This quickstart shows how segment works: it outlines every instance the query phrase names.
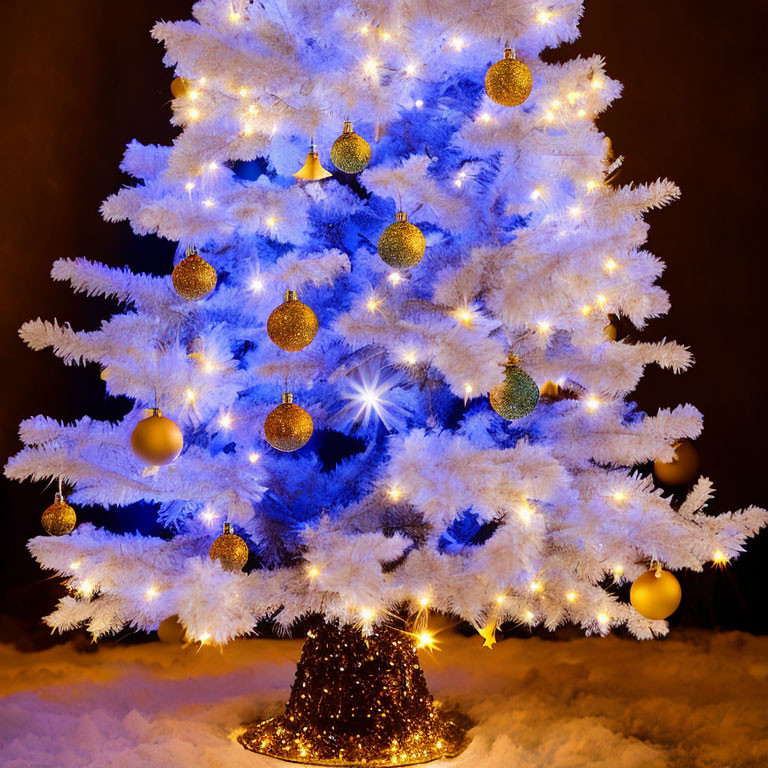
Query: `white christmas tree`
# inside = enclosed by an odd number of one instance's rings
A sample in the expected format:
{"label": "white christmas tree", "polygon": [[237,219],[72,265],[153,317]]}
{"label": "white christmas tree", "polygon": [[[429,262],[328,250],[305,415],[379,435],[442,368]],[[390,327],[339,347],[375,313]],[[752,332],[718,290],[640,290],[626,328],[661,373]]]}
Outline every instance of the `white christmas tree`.
{"label": "white christmas tree", "polygon": [[[645,616],[617,596],[617,585],[654,569],[697,569],[738,556],[745,540],[767,522],[758,508],[713,516],[702,511],[712,496],[711,482],[701,477],[680,505],[635,468],[650,461],[673,462],[679,441],[699,435],[702,415],[690,404],[646,416],[628,398],[649,363],[680,372],[692,363],[689,351],[677,343],[610,338],[612,316],[639,329],[668,310],[668,296],[656,283],[664,265],[642,248],[648,231],[642,215],[679,195],[671,181],[620,187],[610,181],[619,164],[594,120],[621,92],[598,56],[551,65],[538,58],[544,49],[575,39],[582,2],[337,2],[202,0],[193,6],[194,21],[160,23],[153,29],[177,75],[172,119],[182,130],[171,148],[130,143],[121,168],[138,180],[104,202],[103,217],[178,243],[175,277],[136,274],[79,258],[56,260],[51,274],[79,291],[115,298],[124,308],[92,333],[37,319],[20,332],[34,350],[49,347],[68,364],[98,361],[108,394],[129,396],[136,405],[118,424],[84,419],[65,425],[39,415],[21,424],[24,448],[5,468],[9,477],[64,482],[74,505],[154,504],[169,536],[119,535],[87,523],[62,536],[34,538],[28,546],[41,565],[63,576],[72,590],[46,621],[58,631],[84,624],[95,638],[129,625],[146,631],[177,615],[191,641],[225,643],[268,616],[287,632],[299,617],[317,614],[370,637],[398,616],[428,644],[428,611],[444,611],[474,624],[490,646],[502,622],[554,628],[569,621],[594,634],[624,625],[640,639],[667,632],[666,621]],[[132,431],[157,406],[169,420],[158,438],[184,441],[152,467],[158,433],[133,436]],[[239,538],[222,540],[208,553],[225,522]],[[288,391],[293,395],[266,427],[264,422]]]}

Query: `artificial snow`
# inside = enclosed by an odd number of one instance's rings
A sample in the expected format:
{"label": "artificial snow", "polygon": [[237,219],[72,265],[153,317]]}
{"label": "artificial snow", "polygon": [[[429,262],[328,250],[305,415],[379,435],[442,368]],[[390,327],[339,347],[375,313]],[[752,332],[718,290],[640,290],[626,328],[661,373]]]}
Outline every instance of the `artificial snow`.
{"label": "artificial snow", "polygon": [[[668,640],[646,643],[614,637],[564,640],[508,639],[487,650],[478,636],[469,639],[449,631],[441,633],[441,651],[420,654],[435,697],[475,720],[470,747],[458,759],[431,764],[454,768],[754,768],[768,766],[768,639],[737,633],[717,633],[678,631]],[[244,750],[233,738],[242,722],[279,711],[289,692],[301,646],[300,640],[238,639],[220,651],[207,646],[199,650],[157,643],[102,646],[94,653],[81,653],[71,644],[28,655],[0,645],[0,764],[5,768],[178,768],[275,768],[288,765]]]}

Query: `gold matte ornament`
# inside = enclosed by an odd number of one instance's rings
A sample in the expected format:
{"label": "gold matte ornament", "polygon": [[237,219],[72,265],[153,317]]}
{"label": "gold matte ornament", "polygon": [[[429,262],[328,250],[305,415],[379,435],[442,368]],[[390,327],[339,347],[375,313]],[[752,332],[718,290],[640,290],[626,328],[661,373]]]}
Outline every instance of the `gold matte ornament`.
{"label": "gold matte ornament", "polygon": [[168,418],[163,416],[161,411],[155,407],[152,415],[138,422],[131,435],[131,447],[136,456],[145,464],[153,466],[170,464],[177,458],[183,447],[183,434],[175,422]]}
{"label": "gold matte ornament", "polygon": [[297,292],[287,289],[284,303],[277,307],[270,315],[267,322],[267,333],[274,344],[284,351],[293,352],[302,350],[312,342],[318,330],[319,324],[316,316],[312,309],[298,300]]}
{"label": "gold matte ornament", "polygon": [[273,448],[283,452],[295,451],[305,445],[311,437],[313,432],[313,421],[311,415],[302,408],[293,403],[293,395],[289,393],[284,393],[280,404],[270,412],[265,420],[264,429],[266,439]]}
{"label": "gold matte ornament", "polygon": [[231,524],[223,523],[223,533],[215,539],[209,550],[209,556],[212,561],[218,560],[225,571],[240,571],[247,562],[249,554],[248,547],[244,539],[234,533]]}
{"label": "gold matte ornament", "polygon": [[419,228],[407,221],[407,214],[400,210],[396,215],[396,221],[385,229],[378,242],[378,252],[382,260],[391,267],[405,269],[415,267],[421,260],[425,253],[426,243],[424,235]]}
{"label": "gold matte ornament", "polygon": [[174,98],[178,99],[187,96],[191,86],[191,82],[185,78],[180,76],[173,79],[170,86],[171,92]]}
{"label": "gold matte ornament", "polygon": [[539,400],[539,390],[534,380],[518,366],[519,359],[512,354],[505,366],[505,376],[503,382],[489,392],[489,400],[493,409],[506,420],[517,420],[530,414],[536,406]]}
{"label": "gold matte ornament", "polygon": [[514,49],[506,48],[504,52],[504,58],[491,66],[486,73],[485,82],[485,88],[488,95],[493,101],[501,105],[509,107],[519,106],[526,101],[532,91],[532,76],[530,70],[526,64],[515,57]]}
{"label": "gold matte ornament", "polygon": [[632,605],[637,612],[646,618],[656,620],[665,619],[674,613],[680,604],[682,595],[680,584],[673,574],[664,570],[659,566],[643,574],[635,580],[630,591],[630,600]]}
{"label": "gold matte ornament", "polygon": [[314,180],[322,180],[333,175],[323,167],[320,162],[316,146],[312,144],[307,155],[305,162],[301,169],[292,175],[296,178],[305,181]]}
{"label": "gold matte ornament", "polygon": [[75,527],[77,522],[76,515],[74,508],[66,502],[61,494],[56,493],[54,502],[44,512],[41,519],[42,526],[48,535],[59,536],[69,534]]}
{"label": "gold matte ornament", "polygon": [[212,293],[217,283],[217,274],[213,266],[199,256],[195,248],[191,247],[187,252],[186,257],[175,266],[172,273],[172,281],[177,294],[188,301],[194,301],[204,298]]}
{"label": "gold matte ornament", "polygon": [[338,169],[344,172],[353,174],[361,171],[368,165],[371,155],[371,148],[367,141],[353,131],[351,121],[345,121],[342,134],[338,137],[332,146],[330,156],[333,163]]}
{"label": "gold matte ornament", "polygon": [[673,447],[675,451],[675,459],[668,463],[658,460],[654,461],[654,474],[657,480],[664,485],[677,486],[685,486],[693,484],[699,475],[700,465],[700,457],[695,447],[687,440],[683,439],[677,442]]}

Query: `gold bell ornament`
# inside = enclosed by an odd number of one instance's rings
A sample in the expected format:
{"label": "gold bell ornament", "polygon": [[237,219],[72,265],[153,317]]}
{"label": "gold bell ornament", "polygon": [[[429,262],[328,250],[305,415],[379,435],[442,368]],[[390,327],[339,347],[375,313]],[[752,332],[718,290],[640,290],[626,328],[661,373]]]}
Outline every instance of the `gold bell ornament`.
{"label": "gold bell ornament", "polygon": [[187,251],[185,258],[174,267],[172,274],[173,285],[178,295],[188,301],[195,301],[206,297],[215,289],[217,282],[217,276],[215,268],[201,257],[193,245]]}
{"label": "gold bell ornament", "polygon": [[63,494],[60,492],[55,494],[55,501],[44,512],[41,519],[42,526],[48,535],[59,536],[69,534],[75,528],[77,520],[74,508],[66,502]]}
{"label": "gold bell ornament", "polygon": [[285,351],[292,352],[300,351],[312,342],[318,330],[319,324],[316,316],[312,309],[298,300],[297,292],[288,289],[285,294],[285,301],[271,312],[267,322],[267,332],[269,337],[276,346]]}
{"label": "gold bell ornament", "polygon": [[188,79],[178,76],[172,80],[170,87],[171,92],[174,98],[178,99],[187,96],[192,84]]}
{"label": "gold bell ornament", "polygon": [[231,523],[225,522],[223,526],[222,534],[215,539],[209,550],[209,556],[212,561],[218,560],[225,571],[240,571],[247,562],[249,554],[248,547],[244,539],[234,533]]}
{"label": "gold bell ornament", "polygon": [[675,457],[672,462],[663,462],[657,459],[654,463],[653,471],[657,480],[664,485],[677,486],[685,486],[693,484],[699,474],[700,466],[700,457],[695,447],[687,440],[683,439],[674,444]]}
{"label": "gold bell ornament", "polygon": [[381,235],[378,244],[378,252],[382,260],[391,267],[405,269],[415,267],[421,260],[424,255],[426,247],[425,237],[419,228],[407,221],[407,214],[403,211],[397,211],[395,222],[387,227]]}
{"label": "gold bell ornament", "polygon": [[633,582],[630,592],[630,600],[632,605],[637,612],[646,618],[656,620],[664,619],[673,614],[680,604],[682,595],[680,584],[673,574],[662,569],[661,564],[644,573]]}
{"label": "gold bell ornament", "polygon": [[485,77],[485,88],[488,95],[493,101],[501,105],[509,107],[518,106],[525,102],[532,90],[532,76],[529,68],[525,63],[517,59],[513,48],[506,48],[505,47],[503,59],[493,64],[488,70]]}
{"label": "gold bell ornament", "polygon": [[320,162],[316,146],[313,142],[309,150],[304,164],[300,170],[292,175],[299,180],[323,180],[333,175],[323,167]]}
{"label": "gold bell ornament", "polygon": [[344,121],[343,132],[336,140],[332,146],[330,154],[331,160],[339,170],[351,174],[361,172],[368,164],[371,157],[371,148],[367,141],[353,131],[353,125],[351,121]]}
{"label": "gold bell ornament", "polygon": [[266,440],[274,448],[283,452],[295,451],[305,445],[311,437],[313,432],[313,421],[311,415],[301,407],[293,403],[293,394],[285,392],[282,396],[282,402],[270,412],[265,420],[264,429]]}
{"label": "gold bell ornament", "polygon": [[153,466],[170,464],[177,458],[183,447],[183,434],[176,423],[163,415],[159,408],[153,408],[151,415],[138,422],[131,435],[131,447],[135,455],[145,464]]}
{"label": "gold bell ornament", "polygon": [[519,359],[512,353],[504,367],[504,381],[489,392],[489,400],[492,407],[499,415],[508,420],[515,420],[525,417],[533,411],[539,400],[539,390],[533,378],[519,367]]}

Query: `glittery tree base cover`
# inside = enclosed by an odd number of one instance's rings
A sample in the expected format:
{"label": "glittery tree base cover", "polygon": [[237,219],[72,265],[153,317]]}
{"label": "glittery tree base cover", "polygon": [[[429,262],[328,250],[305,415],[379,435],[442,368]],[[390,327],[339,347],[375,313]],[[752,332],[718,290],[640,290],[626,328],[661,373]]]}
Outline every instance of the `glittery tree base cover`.
{"label": "glittery tree base cover", "polygon": [[434,703],[418,661],[413,638],[392,628],[378,627],[366,638],[357,627],[325,623],[309,634],[303,649],[285,715],[249,725],[238,741],[249,750],[296,763],[332,766],[405,766],[457,755],[466,747],[466,729],[454,719],[445,715]]}

